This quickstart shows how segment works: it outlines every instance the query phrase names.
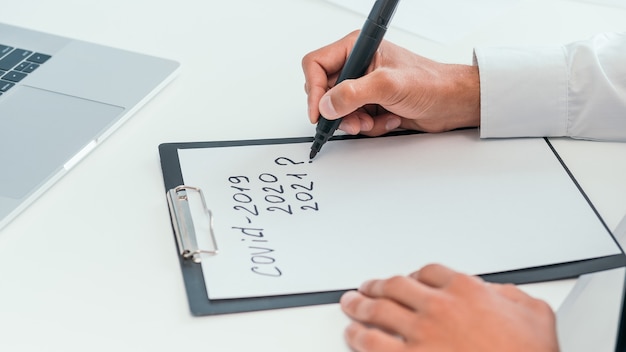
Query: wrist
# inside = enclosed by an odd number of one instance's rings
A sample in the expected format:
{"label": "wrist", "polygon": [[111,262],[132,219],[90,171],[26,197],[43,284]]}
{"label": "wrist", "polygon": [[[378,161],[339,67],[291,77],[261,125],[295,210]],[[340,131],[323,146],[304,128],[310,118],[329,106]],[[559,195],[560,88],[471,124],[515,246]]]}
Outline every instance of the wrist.
{"label": "wrist", "polygon": [[480,80],[478,66],[474,65],[450,65],[449,77],[451,81],[450,95],[448,100],[450,104],[450,122],[454,124],[453,128],[476,127],[480,125]]}

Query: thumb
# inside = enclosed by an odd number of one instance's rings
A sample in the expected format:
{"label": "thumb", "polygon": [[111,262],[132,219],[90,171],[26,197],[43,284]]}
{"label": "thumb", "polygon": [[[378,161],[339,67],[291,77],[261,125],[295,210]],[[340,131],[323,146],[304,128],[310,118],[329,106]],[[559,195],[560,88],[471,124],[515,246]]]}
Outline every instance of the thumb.
{"label": "thumb", "polygon": [[385,90],[378,89],[376,84],[372,81],[373,73],[357,79],[345,80],[329,90],[323,95],[319,103],[319,110],[321,115],[328,119],[335,119],[346,116],[361,107],[368,104],[377,104],[384,105],[385,96],[381,93]]}

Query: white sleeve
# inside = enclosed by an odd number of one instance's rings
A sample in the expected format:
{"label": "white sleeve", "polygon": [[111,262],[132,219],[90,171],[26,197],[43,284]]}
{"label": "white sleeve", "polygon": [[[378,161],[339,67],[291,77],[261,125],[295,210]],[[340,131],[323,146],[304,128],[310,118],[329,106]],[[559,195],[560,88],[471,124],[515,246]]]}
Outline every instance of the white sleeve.
{"label": "white sleeve", "polygon": [[626,33],[601,34],[588,40],[555,47],[477,48],[474,53],[480,74],[481,106],[481,137],[516,137],[565,136],[584,139],[626,141]]}

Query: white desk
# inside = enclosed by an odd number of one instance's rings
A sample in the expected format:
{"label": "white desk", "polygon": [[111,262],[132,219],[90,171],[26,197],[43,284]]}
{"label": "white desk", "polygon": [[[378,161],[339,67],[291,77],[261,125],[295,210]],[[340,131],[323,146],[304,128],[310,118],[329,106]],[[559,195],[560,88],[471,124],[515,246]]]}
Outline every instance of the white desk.
{"label": "white desk", "polygon": [[[363,18],[339,9],[320,0],[162,1],[110,1],[35,0],[28,3],[14,2],[3,4],[0,21],[176,59],[183,64],[181,76],[11,224],[0,232],[0,349],[4,351],[134,351],[191,349],[221,351],[345,351],[342,335],[347,320],[335,305],[199,318],[190,316],[166,206],[156,145],[162,142],[309,136],[314,132],[306,117],[306,104],[300,62],[302,55],[362,26]],[[406,32],[391,30],[387,38],[429,57],[450,62],[471,62],[473,46],[487,44],[552,44],[585,38],[596,32],[626,30],[626,10],[562,0],[523,0],[517,9],[471,33],[460,42],[443,45],[430,42]],[[626,144],[558,140],[555,144],[608,224],[613,229],[626,210]],[[556,309],[573,281],[527,286],[532,293],[549,300]]]}

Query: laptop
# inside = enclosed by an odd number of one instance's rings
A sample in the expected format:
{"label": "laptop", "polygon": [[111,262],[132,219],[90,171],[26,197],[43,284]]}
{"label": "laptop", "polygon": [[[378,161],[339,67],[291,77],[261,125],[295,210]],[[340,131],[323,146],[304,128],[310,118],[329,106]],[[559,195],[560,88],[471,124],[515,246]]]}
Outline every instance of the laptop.
{"label": "laptop", "polygon": [[[626,351],[626,267],[618,268],[587,274],[580,277],[567,297],[557,311],[557,329],[561,351],[566,352],[611,351],[622,352]],[[626,245],[626,215],[614,230],[613,234],[622,248]]]}
{"label": "laptop", "polygon": [[172,80],[179,68],[178,62],[17,27],[0,23],[0,229],[5,226],[45,191],[49,188],[161,89]]}

